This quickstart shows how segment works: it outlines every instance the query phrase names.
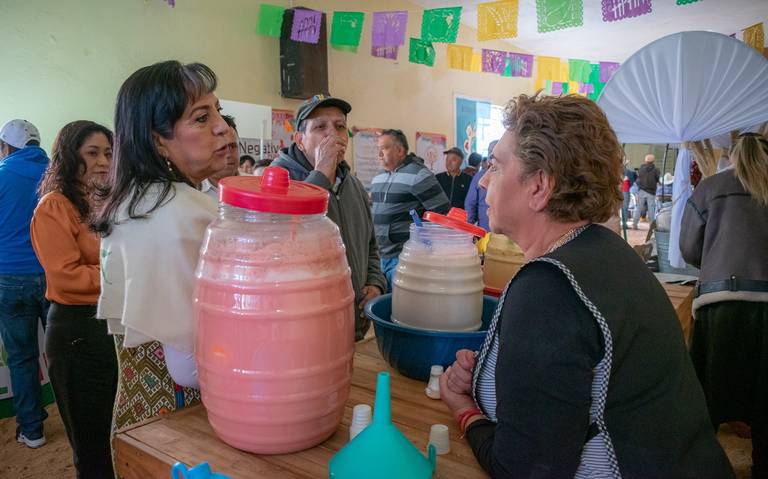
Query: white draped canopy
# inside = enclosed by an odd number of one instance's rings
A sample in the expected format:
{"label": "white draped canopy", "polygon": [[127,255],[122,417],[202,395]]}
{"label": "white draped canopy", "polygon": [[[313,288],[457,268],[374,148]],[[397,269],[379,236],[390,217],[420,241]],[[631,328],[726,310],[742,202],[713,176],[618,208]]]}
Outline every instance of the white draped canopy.
{"label": "white draped canopy", "polygon": [[[743,130],[768,121],[768,61],[753,48],[734,38],[714,32],[691,31],[673,34],[651,43],[637,52],[626,61],[608,82],[598,100],[598,104],[605,112],[621,143],[644,143],[657,144],[680,143],[714,138],[736,130]],[[674,174],[672,223],[670,231],[669,260],[672,266],[681,268],[685,266],[679,248],[680,225],[685,204],[691,193],[689,170],[692,159],[689,151],[681,149]]]}
{"label": "white draped canopy", "polygon": [[692,31],[674,34],[660,39],[639,50],[622,65],[606,85],[598,101],[621,142],[661,144],[703,140],[768,121],[768,60],[744,43],[728,36],[717,33]]}

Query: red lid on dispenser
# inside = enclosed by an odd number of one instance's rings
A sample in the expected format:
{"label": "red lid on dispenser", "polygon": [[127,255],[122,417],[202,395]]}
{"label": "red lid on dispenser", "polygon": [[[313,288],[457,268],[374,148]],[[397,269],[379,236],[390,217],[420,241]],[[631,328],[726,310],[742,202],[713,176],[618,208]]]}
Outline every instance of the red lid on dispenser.
{"label": "red lid on dispenser", "polygon": [[220,200],[223,204],[266,213],[301,215],[321,214],[327,212],[328,198],[328,192],[321,187],[298,181],[290,181],[288,171],[280,167],[267,167],[261,177],[247,176],[236,176],[224,178],[220,182]]}
{"label": "red lid on dispenser", "polygon": [[484,229],[478,226],[467,223],[467,213],[464,209],[458,208],[451,208],[447,215],[443,215],[432,211],[426,211],[423,216],[423,219],[428,221],[433,222],[452,229],[471,234],[478,237],[484,237],[486,233]]}

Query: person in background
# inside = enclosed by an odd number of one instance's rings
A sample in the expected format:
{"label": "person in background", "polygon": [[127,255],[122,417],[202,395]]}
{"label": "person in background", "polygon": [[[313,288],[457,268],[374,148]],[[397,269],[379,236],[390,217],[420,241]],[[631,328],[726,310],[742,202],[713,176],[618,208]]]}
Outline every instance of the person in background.
{"label": "person in background", "polygon": [[637,180],[638,190],[637,196],[638,200],[635,206],[632,228],[637,230],[641,215],[641,211],[647,206],[647,214],[646,219],[649,224],[655,219],[656,205],[656,190],[660,180],[660,171],[654,166],[655,157],[651,153],[645,156],[644,164],[640,167]]}
{"label": "person in background", "polygon": [[[639,203],[638,195],[639,189],[636,179],[639,172],[639,168],[633,168],[632,170],[635,174],[635,182],[630,185],[630,190],[629,190],[634,206],[632,210],[634,213],[634,209],[636,209]],[[641,211],[641,217],[645,217],[647,213],[647,203],[644,207],[645,211]]]}
{"label": "person in background", "polygon": [[480,169],[483,158],[479,153],[474,152],[469,155],[467,160],[468,166],[462,170],[462,173],[466,174],[470,176],[474,176]]}
{"label": "person in background", "polygon": [[253,175],[256,176],[262,176],[265,169],[269,166],[270,166],[273,160],[271,159],[262,159],[255,163],[255,165],[253,171]]}
{"label": "person in background", "polygon": [[112,158],[112,131],[91,121],[75,121],[64,126],[58,134],[52,148],[50,165],[39,186],[40,199],[31,223],[31,239],[36,254],[45,271],[47,288],[46,297],[50,302],[45,340],[49,376],[72,451],[73,461],[78,479],[114,478],[110,442],[112,415],[117,384],[117,362],[113,340],[108,334],[106,322],[95,317],[100,288],[99,237],[89,229],[89,220],[94,209],[95,187],[106,183]]}
{"label": "person in background", "polygon": [[329,192],[328,216],[339,228],[346,251],[346,257],[352,273],[352,284],[355,295],[356,313],[355,340],[362,340],[370,326],[370,320],[364,315],[364,308],[368,301],[382,294],[386,288],[385,278],[380,271],[378,249],[367,194],[362,184],[352,172],[344,157],[348,141],[347,116],[351,110],[351,105],[342,99],[316,95],[301,104],[296,113],[296,130],[293,144],[279,151],[279,156],[270,165],[288,169],[291,179],[306,182],[320,187]]}
{"label": "person in background", "polygon": [[252,156],[248,155],[241,155],[239,163],[239,171],[240,175],[253,175],[254,169],[256,162]]}
{"label": "person in background", "polygon": [[226,164],[224,168],[202,182],[201,187],[201,191],[214,199],[218,204],[219,196],[219,181],[224,178],[232,176],[238,176],[239,172],[238,151],[238,133],[234,117],[227,115],[222,116],[230,128],[230,134],[229,153]]}
{"label": "person in background", "polygon": [[230,155],[231,129],[221,115],[219,102],[214,93],[218,79],[211,69],[199,63],[182,64],[177,61],[166,61],[139,69],[124,82],[118,93],[115,118],[115,146],[111,183],[101,196],[104,202],[94,223],[94,229],[101,234],[101,289],[96,317],[107,319],[110,333],[114,333],[119,365],[118,387],[113,425],[117,428],[126,427],[165,411],[171,411],[200,400],[194,354],[193,290],[200,249],[207,226],[217,216],[217,204],[198,189],[203,180],[224,168]]}
{"label": "person in background", "polygon": [[702,174],[700,170],[696,161],[692,161],[690,169],[690,174],[689,172],[691,185],[694,189],[698,185],[702,178]]}
{"label": "person in background", "polygon": [[705,394],[712,424],[717,428],[721,423],[739,421],[750,424],[752,432],[753,479],[768,479],[768,139],[756,133],[745,133],[738,138],[730,155],[731,168],[701,180],[688,201],[683,215],[680,238],[681,253],[686,262],[700,269],[693,307],[695,316],[690,353]]}
{"label": "person in background", "polygon": [[381,258],[381,268],[387,280],[387,290],[391,292],[393,275],[398,263],[398,256],[404,244],[409,238],[412,219],[408,211],[415,210],[421,218],[426,210],[446,214],[451,206],[448,198],[433,174],[424,164],[424,160],[408,152],[409,146],[405,135],[401,130],[387,129],[382,131],[378,139],[379,160],[384,171],[376,175],[372,180],[371,189],[373,220]]}
{"label": "person in background", "polygon": [[728,154],[728,150],[723,149],[721,155],[718,160],[717,167],[717,171],[718,173],[722,171],[731,167],[732,165]]}
{"label": "person in background", "polygon": [[625,241],[599,224],[617,212],[621,201],[622,149],[604,113],[594,102],[576,95],[559,97],[522,95],[506,106],[504,124],[507,129],[494,149],[491,168],[480,183],[486,188],[491,229],[517,243],[528,261],[504,289],[481,351],[458,350],[456,362],[440,377],[440,396],[455,416],[480,465],[493,477],[554,478],[734,478],[733,472],[709,422],[702,392],[686,350],[678,318],[660,283]]}
{"label": "person in background", "polygon": [[468,192],[472,177],[461,171],[461,164],[464,158],[463,152],[458,148],[454,147],[444,152],[445,156],[446,171],[436,175],[436,179],[447,196],[452,207],[464,208],[464,202]]}
{"label": "person in background", "polygon": [[7,122],[0,130],[0,333],[7,355],[7,362],[13,394],[13,406],[16,417],[16,440],[30,448],[38,448],[46,443],[42,423],[48,416],[41,402],[41,395],[38,336],[38,323],[45,325],[49,305],[45,297],[46,282],[43,269],[35,255],[30,238],[30,223],[38,200],[37,187],[50,161],[40,145],[40,135],[36,127],[26,120],[17,119]]}
{"label": "person in background", "polygon": [[623,196],[622,211],[622,222],[624,229],[628,225],[630,201],[631,197],[631,191],[637,179],[637,173],[628,167],[628,159],[625,158],[624,163],[624,175],[622,183],[622,192]]}
{"label": "person in background", "polygon": [[464,208],[467,212],[469,223],[478,225],[487,231],[490,231],[487,212],[488,206],[485,200],[486,196],[486,189],[479,186],[483,176],[487,173],[489,165],[489,160],[493,153],[493,150],[498,141],[497,139],[489,144],[488,151],[488,157],[482,161],[480,170],[472,179],[465,202]]}
{"label": "person in background", "polygon": [[656,191],[656,199],[657,211],[663,207],[671,205],[672,189],[674,181],[673,173],[667,172],[660,179],[660,181]]}

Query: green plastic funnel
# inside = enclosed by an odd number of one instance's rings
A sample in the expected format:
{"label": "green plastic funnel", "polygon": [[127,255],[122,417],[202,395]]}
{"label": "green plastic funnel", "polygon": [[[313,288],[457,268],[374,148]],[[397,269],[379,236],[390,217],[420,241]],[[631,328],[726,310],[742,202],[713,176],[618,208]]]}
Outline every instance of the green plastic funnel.
{"label": "green plastic funnel", "polygon": [[329,464],[329,477],[335,479],[356,479],[363,477],[370,479],[427,479],[432,477],[436,462],[435,446],[429,445],[429,460],[403,435],[391,421],[390,375],[387,371],[378,373],[373,422],[361,432],[332,458]]}

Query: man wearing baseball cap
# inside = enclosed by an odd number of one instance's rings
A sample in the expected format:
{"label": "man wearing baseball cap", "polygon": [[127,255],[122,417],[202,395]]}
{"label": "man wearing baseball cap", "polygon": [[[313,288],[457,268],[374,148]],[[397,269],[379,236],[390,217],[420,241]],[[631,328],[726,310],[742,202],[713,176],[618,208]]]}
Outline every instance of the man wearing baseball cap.
{"label": "man wearing baseball cap", "polygon": [[452,207],[463,208],[472,178],[471,176],[461,171],[461,167],[464,157],[464,152],[455,146],[444,152],[445,158],[446,171],[436,175],[438,182],[448,197]]}
{"label": "man wearing baseball cap", "polygon": [[30,223],[38,200],[37,187],[48,165],[48,158],[44,150],[39,147],[40,137],[37,128],[26,120],[17,119],[7,122],[0,130],[0,335],[8,355],[7,361],[10,372],[17,426],[17,441],[35,449],[45,444],[43,422],[47,415],[41,403],[38,338],[38,322],[45,324],[48,306],[44,296],[46,287],[44,272],[34,253],[30,238]]}
{"label": "man wearing baseball cap", "polygon": [[338,226],[346,249],[347,260],[351,269],[356,309],[355,340],[363,338],[371,323],[363,314],[363,308],[367,302],[386,290],[386,281],[380,269],[378,249],[367,194],[362,184],[352,173],[344,158],[348,142],[347,115],[351,110],[350,104],[341,99],[320,95],[316,95],[301,104],[296,112],[294,142],[288,147],[280,150],[278,158],[270,165],[288,169],[291,179],[307,182],[321,187],[329,191],[328,217]]}

